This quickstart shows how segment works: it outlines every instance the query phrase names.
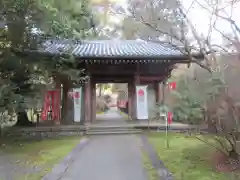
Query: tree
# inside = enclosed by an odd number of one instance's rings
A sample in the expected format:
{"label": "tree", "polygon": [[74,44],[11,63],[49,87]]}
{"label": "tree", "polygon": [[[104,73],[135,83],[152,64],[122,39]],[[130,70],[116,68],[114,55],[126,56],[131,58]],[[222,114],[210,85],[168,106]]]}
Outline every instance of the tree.
{"label": "tree", "polygon": [[[18,104],[23,101],[22,99],[33,92],[35,84],[46,84],[49,78],[64,70],[64,73],[72,78],[77,76],[79,78],[80,71],[74,71],[76,64],[74,58],[70,55],[66,58],[56,58],[52,61],[46,61],[46,58],[28,58],[21,56],[23,49],[34,48],[40,43],[36,41],[40,36],[44,38],[49,36],[56,37],[60,37],[78,39],[86,38],[87,36],[92,35],[93,24],[87,1],[83,0],[82,1],[72,0],[67,1],[47,0],[1,0],[0,5],[1,21],[4,25],[0,27],[0,79],[0,86],[3,87],[1,94],[9,99],[4,101],[5,97],[0,99],[1,111],[13,103]],[[16,95],[20,96],[19,101],[11,97]],[[8,95],[3,93],[7,91]]]}
{"label": "tree", "polygon": [[[108,39],[112,39],[120,37],[120,33],[119,30],[121,29],[121,25],[112,18],[113,17],[113,13],[111,13],[117,6],[118,8],[118,0],[94,0],[90,3],[93,7],[93,9],[95,17],[99,17],[98,18],[94,20],[97,21],[98,27],[97,25],[96,29],[98,36],[98,37],[96,38],[105,40]],[[114,18],[116,18],[115,14],[114,13]]]}
{"label": "tree", "polygon": [[175,36],[179,36],[180,30],[184,25],[184,31],[188,31],[185,25],[177,15],[177,11],[180,5],[177,0],[169,0],[171,1],[160,0],[154,1],[156,0],[147,1],[129,0],[129,7],[125,13],[125,15],[129,14],[123,21],[123,29],[124,35],[126,39],[133,39],[140,38],[146,40],[158,41],[163,39],[165,40],[169,38],[173,40],[173,36],[166,36],[165,32],[170,33]]}
{"label": "tree", "polygon": [[[237,158],[236,145],[239,140],[239,103],[236,101],[238,98],[233,97],[230,89],[233,89],[230,82],[226,82],[226,75],[225,77],[226,68],[225,64],[221,62],[221,58],[227,54],[232,57],[236,54],[238,61],[240,58],[240,45],[240,26],[234,21],[233,16],[234,7],[239,6],[239,1],[230,1],[223,4],[219,2],[213,3],[206,1],[197,2],[197,0],[193,0],[189,8],[184,8],[178,1],[176,11],[172,12],[176,18],[172,21],[172,25],[177,27],[176,34],[173,30],[169,31],[166,29],[163,30],[156,24],[161,22],[162,18],[158,19],[156,15],[153,19],[149,18],[148,21],[140,16],[133,14],[136,20],[142,24],[148,26],[157,33],[157,31],[169,38],[159,40],[159,42],[164,42],[173,46],[189,57],[189,68],[192,63],[196,63],[202,68],[211,73],[206,76],[202,76],[201,81],[197,76],[192,79],[200,84],[194,87],[203,88],[204,83],[207,85],[205,91],[196,93],[202,98],[200,98],[192,94],[193,90],[188,83],[188,88],[183,89],[182,91],[188,91],[180,97],[177,93],[178,98],[188,102],[184,107],[188,106],[189,110],[192,110],[198,108],[198,114],[205,117],[206,122],[215,129],[215,143],[211,144],[221,151],[233,158]],[[188,16],[189,11],[191,10],[193,5],[198,5],[209,14],[210,20],[205,22],[208,23],[208,30],[205,36],[198,32],[193,23]],[[217,32],[229,41],[228,45],[232,46],[233,51],[229,52],[228,47],[220,44],[216,44],[212,39],[214,31]],[[225,32],[218,28],[217,23],[220,20],[228,24],[232,31],[227,34]],[[191,55],[197,53],[203,56],[203,60],[196,59]],[[188,115],[192,116],[192,113],[184,112],[184,116]],[[221,147],[216,146],[216,141]],[[200,109],[203,109],[202,113],[200,113]],[[151,23],[156,20],[156,23]],[[169,19],[166,16],[165,19]],[[153,41],[157,42],[156,39]],[[144,8],[139,9],[139,11]]]}
{"label": "tree", "polygon": [[98,97],[101,97],[102,95],[102,90],[106,90],[110,88],[111,88],[111,84],[97,84],[97,87],[95,87],[99,90],[99,94]]}

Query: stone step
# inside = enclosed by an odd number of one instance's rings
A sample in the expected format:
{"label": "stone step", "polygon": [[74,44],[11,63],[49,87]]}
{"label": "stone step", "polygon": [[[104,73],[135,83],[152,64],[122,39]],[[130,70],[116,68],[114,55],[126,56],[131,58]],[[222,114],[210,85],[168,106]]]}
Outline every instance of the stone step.
{"label": "stone step", "polygon": [[132,131],[88,131],[87,130],[86,135],[109,135],[118,134],[116,135],[125,134],[139,134],[143,132],[139,130],[134,130]]}
{"label": "stone step", "polygon": [[122,125],[105,125],[107,126],[102,125],[100,126],[86,126],[85,128],[86,130],[93,129],[102,129],[106,130],[111,129],[130,129],[134,128],[134,126]]}
{"label": "stone step", "polygon": [[115,131],[119,132],[126,131],[134,132],[135,131],[143,131],[139,129],[127,128],[107,128],[109,129],[101,128],[96,128],[98,129],[95,128],[93,129],[89,129],[85,131],[88,132],[106,132],[111,131],[109,132]]}

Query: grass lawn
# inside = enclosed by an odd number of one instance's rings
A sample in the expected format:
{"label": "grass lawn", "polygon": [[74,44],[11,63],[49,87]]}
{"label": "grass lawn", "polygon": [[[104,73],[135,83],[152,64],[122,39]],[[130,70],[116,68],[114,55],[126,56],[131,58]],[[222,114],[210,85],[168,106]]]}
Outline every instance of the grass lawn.
{"label": "grass lawn", "polygon": [[[132,117],[128,116],[128,114],[119,110],[118,112],[122,115],[125,120],[132,120],[131,119],[131,118]],[[129,119],[129,118],[130,118],[130,119]]]}
{"label": "grass lawn", "polygon": [[104,114],[104,112],[102,111],[97,111],[96,113],[97,115]]}
{"label": "grass lawn", "polygon": [[62,160],[80,141],[80,137],[61,137],[63,138],[53,139],[47,139],[39,141],[31,141],[15,140],[11,139],[7,141],[6,142],[1,150],[5,153],[9,154],[20,162],[19,166],[30,167],[36,167],[34,166],[40,167],[40,171],[36,173],[32,174],[26,174],[21,177],[18,177],[18,180],[39,180],[48,172],[52,169],[54,165]]}
{"label": "grass lawn", "polygon": [[214,151],[214,149],[202,142],[193,137],[187,137],[183,134],[173,133],[169,133],[170,147],[169,149],[166,148],[165,141],[165,133],[150,133],[148,136],[151,143],[155,148],[160,158],[164,163],[165,165],[174,176],[178,180],[226,180],[226,175],[215,171],[214,166],[211,162],[211,155]]}

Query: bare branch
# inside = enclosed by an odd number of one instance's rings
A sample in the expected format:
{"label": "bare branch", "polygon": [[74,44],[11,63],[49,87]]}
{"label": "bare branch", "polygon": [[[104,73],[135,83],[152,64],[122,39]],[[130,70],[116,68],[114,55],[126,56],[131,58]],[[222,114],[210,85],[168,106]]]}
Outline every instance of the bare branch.
{"label": "bare branch", "polygon": [[195,138],[202,142],[203,142],[208,145],[213,147],[223,154],[227,155],[226,154],[226,152],[217,146],[213,143],[210,143],[210,142],[199,137],[195,136]]}
{"label": "bare branch", "polygon": [[[177,37],[177,36],[172,34],[168,32],[162,31],[162,30],[155,27],[149,23],[144,20],[142,16],[141,15],[141,20],[138,22],[140,22],[150,28],[164,35],[168,35],[169,37],[173,37],[174,38],[180,42],[182,42],[181,39],[182,38]],[[133,16],[134,18],[134,20],[138,21],[135,16]]]}
{"label": "bare branch", "polygon": [[210,73],[212,73],[212,71],[210,67],[205,65],[194,59],[192,59],[192,62],[198,64],[201,68],[205,69]]}

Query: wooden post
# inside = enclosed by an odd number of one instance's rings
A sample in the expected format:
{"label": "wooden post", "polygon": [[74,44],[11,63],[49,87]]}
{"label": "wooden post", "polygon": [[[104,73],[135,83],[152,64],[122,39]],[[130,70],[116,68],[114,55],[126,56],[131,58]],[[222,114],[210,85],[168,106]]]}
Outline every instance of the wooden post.
{"label": "wooden post", "polygon": [[84,104],[85,112],[85,117],[84,119],[85,123],[90,123],[91,121],[91,117],[92,119],[91,114],[92,110],[91,101],[92,97],[91,99],[92,93],[91,83],[91,79],[90,77],[87,83],[86,81],[85,88],[85,106]]}
{"label": "wooden post", "polygon": [[92,100],[90,104],[92,104],[92,108],[91,115],[92,113],[91,118],[93,123],[96,119],[96,83],[93,81],[91,84],[92,94],[91,99],[92,97]]}
{"label": "wooden post", "polygon": [[132,81],[128,83],[128,115],[129,119],[131,119],[132,121],[133,117],[133,112],[134,108],[133,105],[134,91],[134,82]]}
{"label": "wooden post", "polygon": [[[158,108],[159,108],[160,102],[160,89],[158,81],[154,81],[154,85],[155,97],[155,103],[156,101],[155,107]],[[156,117],[156,118],[160,118],[160,114],[157,110]]]}
{"label": "wooden post", "polygon": [[[169,148],[169,144],[168,133],[168,121],[167,123],[168,117],[168,112],[164,112],[166,113],[165,116],[165,127],[166,141],[166,147]],[[162,84],[162,104],[165,108],[166,107],[165,100],[165,95],[166,81],[164,80]]]}
{"label": "wooden post", "polygon": [[137,109],[136,94],[136,86],[139,85],[140,85],[140,76],[138,72],[137,74],[135,74],[133,82],[133,86],[132,97],[132,106],[133,104],[132,113],[133,111],[132,116],[135,121],[136,119],[137,121],[137,117],[136,113]]}
{"label": "wooden post", "polygon": [[158,81],[154,81],[154,85],[155,95],[156,104],[159,104],[160,102],[160,90]]}

